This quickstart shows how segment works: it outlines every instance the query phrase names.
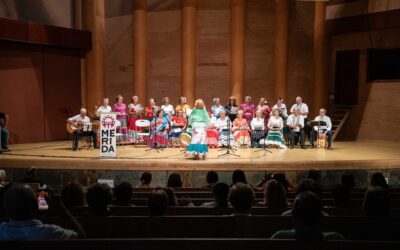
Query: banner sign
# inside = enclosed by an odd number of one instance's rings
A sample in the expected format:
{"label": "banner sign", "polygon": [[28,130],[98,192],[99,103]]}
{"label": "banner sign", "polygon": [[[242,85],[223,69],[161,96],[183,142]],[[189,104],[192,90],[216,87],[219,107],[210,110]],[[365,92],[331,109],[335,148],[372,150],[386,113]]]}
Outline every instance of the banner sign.
{"label": "banner sign", "polygon": [[101,128],[100,131],[100,156],[105,157],[116,157],[116,114],[114,113],[104,113],[106,114],[101,114],[100,119]]}

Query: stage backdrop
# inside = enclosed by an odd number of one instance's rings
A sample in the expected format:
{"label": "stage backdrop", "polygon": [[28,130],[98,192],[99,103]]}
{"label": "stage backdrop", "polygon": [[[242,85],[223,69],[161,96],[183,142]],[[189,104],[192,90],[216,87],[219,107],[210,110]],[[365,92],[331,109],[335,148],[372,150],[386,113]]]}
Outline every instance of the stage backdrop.
{"label": "stage backdrop", "polygon": [[80,52],[75,50],[60,49],[24,44],[0,42],[0,80],[0,110],[10,114],[10,143],[43,142],[43,141],[62,140],[66,139],[65,124],[66,115],[62,111],[77,112],[80,107],[80,98],[81,94],[80,81]]}

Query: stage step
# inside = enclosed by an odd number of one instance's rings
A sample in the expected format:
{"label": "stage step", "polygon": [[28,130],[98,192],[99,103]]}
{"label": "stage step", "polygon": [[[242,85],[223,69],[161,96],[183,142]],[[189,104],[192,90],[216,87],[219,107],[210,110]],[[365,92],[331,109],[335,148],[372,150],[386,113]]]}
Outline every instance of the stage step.
{"label": "stage step", "polygon": [[331,115],[332,126],[333,140],[335,140],[341,129],[344,125],[350,113],[351,107],[352,106],[336,106]]}

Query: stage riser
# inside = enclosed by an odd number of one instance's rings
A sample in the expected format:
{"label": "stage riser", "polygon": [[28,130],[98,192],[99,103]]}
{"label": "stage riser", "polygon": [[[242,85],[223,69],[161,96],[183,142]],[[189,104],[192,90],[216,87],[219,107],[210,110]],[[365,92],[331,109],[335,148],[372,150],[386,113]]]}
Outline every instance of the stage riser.
{"label": "stage riser", "polygon": [[[85,186],[97,182],[97,179],[113,179],[115,184],[125,181],[130,182],[135,188],[139,183],[140,174],[144,171],[134,170],[128,170],[124,171],[116,170],[95,170],[91,169],[69,170],[52,169],[38,168],[38,178],[45,183],[55,187],[59,187],[72,181],[80,183]],[[356,180],[356,186],[360,188],[364,188],[368,187],[370,180],[370,176],[377,171],[382,172],[385,176],[389,178],[389,184],[393,187],[400,188],[400,168],[398,169],[376,170],[372,169],[364,170],[357,169],[351,170],[346,170],[354,175]],[[201,187],[205,185],[207,171],[191,171],[176,171],[182,176],[183,182],[185,187]],[[332,187],[340,183],[340,179],[345,170],[324,170],[322,172],[322,184],[326,187]],[[165,186],[169,175],[174,170],[162,170],[152,171],[149,169],[153,176],[152,186]],[[1,168],[6,170],[8,181],[17,181],[22,179],[25,173],[25,169],[21,168],[7,168]],[[300,170],[296,171],[283,171],[291,183],[295,185],[306,176],[306,171]],[[266,172],[262,171],[246,171],[247,181],[252,184],[258,183],[264,176]],[[217,171],[221,182],[231,183],[232,171]],[[276,173],[278,171],[268,171]]]}

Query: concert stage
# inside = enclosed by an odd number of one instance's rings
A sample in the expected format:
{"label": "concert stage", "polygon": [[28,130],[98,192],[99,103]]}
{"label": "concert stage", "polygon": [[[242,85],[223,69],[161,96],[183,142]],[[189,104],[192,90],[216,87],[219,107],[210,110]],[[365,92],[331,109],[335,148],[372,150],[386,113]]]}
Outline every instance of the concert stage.
{"label": "concert stage", "polygon": [[333,150],[307,148],[306,151],[298,148],[292,150],[270,149],[272,153],[261,151],[255,152],[259,149],[238,149],[235,153],[241,157],[227,156],[221,158],[217,157],[226,151],[211,148],[207,159],[198,161],[186,159],[182,150],[177,148],[169,148],[158,152],[154,150],[146,151],[147,147],[142,146],[136,147],[132,145],[118,146],[118,157],[113,159],[99,158],[99,150],[92,150],[82,146],[77,152],[71,151],[71,141],[60,141],[43,143],[10,145],[11,152],[0,154],[0,167],[5,168],[24,168],[32,166],[39,168],[66,170],[132,170],[141,171],[145,170],[156,171],[204,171],[208,170],[225,171],[231,171],[239,168],[246,171],[303,171],[311,168],[322,170],[352,170],[361,169],[365,170],[390,169],[400,168],[400,148],[399,143],[362,141],[350,142],[335,142]]}

